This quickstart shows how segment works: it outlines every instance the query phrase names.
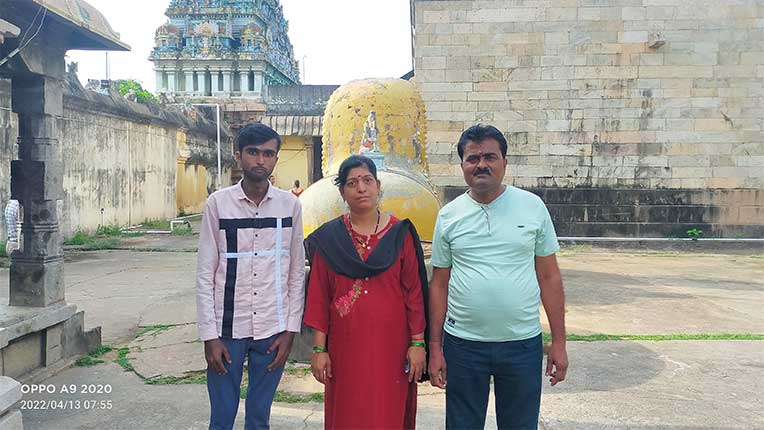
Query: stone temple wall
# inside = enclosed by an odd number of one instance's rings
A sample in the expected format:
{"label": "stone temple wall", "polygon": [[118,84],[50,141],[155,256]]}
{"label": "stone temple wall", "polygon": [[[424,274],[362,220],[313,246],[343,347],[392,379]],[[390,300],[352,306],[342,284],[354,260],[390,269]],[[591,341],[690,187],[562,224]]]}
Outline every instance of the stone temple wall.
{"label": "stone temple wall", "polygon": [[[689,3],[682,0],[539,0],[415,1],[415,79],[424,94],[428,120],[428,150],[433,182],[443,186],[463,186],[455,144],[463,128],[478,122],[494,124],[506,133],[509,143],[509,183],[534,190],[548,198],[559,230],[572,235],[672,235],[694,225],[721,236],[764,236],[764,4],[759,1],[700,0]],[[566,190],[579,189],[573,200]]]}
{"label": "stone temple wall", "polygon": [[66,238],[79,229],[94,230],[101,222],[101,208],[105,209],[103,221],[105,225],[127,225],[147,219],[164,219],[176,216],[174,187],[177,154],[175,130],[155,125],[135,123],[125,119],[68,108],[61,121],[62,141],[64,152],[64,188],[65,192],[64,209],[61,220],[61,230]]}
{"label": "stone temple wall", "polygon": [[[181,211],[196,209],[203,204],[216,179],[217,163],[215,124],[200,115],[189,117],[176,110],[171,110],[129,102],[116,93],[102,94],[83,89],[75,76],[70,75],[65,82],[64,101],[64,114],[59,123],[64,157],[64,183],[65,197],[60,227],[65,238],[80,230],[93,231],[100,225],[132,225],[148,220],[173,218]],[[232,154],[225,154],[225,163],[230,165]],[[185,196],[177,195],[183,191],[190,193]]]}
{"label": "stone temple wall", "polygon": [[0,219],[2,219],[2,223],[0,223],[0,242],[5,242],[7,238],[5,223],[2,213],[10,196],[10,179],[11,175],[10,170],[11,161],[18,158],[18,148],[17,144],[18,132],[18,120],[16,114],[11,111],[11,80],[0,78]]}
{"label": "stone temple wall", "polygon": [[[101,225],[132,225],[148,220],[173,218],[180,212],[195,213],[200,211],[208,195],[214,190],[217,178],[216,125],[198,113],[186,115],[179,111],[129,102],[116,93],[102,94],[83,89],[75,75],[68,75],[64,83],[64,114],[59,120],[64,166],[64,198],[60,215],[60,228],[64,237],[71,237],[77,230],[94,231]],[[0,79],[0,217],[10,195],[10,161],[17,158],[18,119],[11,110],[11,80]],[[223,131],[223,184],[229,183],[230,167],[233,163],[229,135]],[[5,222],[0,224],[0,242],[6,241]]]}

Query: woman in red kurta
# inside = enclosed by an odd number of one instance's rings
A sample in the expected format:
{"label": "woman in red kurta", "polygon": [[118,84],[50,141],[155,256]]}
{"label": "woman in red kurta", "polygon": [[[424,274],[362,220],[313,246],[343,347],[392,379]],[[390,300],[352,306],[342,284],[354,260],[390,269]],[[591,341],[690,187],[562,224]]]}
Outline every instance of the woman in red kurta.
{"label": "woman in red kurta", "polygon": [[305,316],[305,323],[316,330],[312,369],[315,377],[325,384],[325,429],[415,429],[417,382],[426,369],[424,345],[426,279],[420,243],[412,224],[376,210],[379,186],[373,162],[366,157],[352,156],[341,167],[337,182],[351,212],[325,224],[307,239],[311,267]]}

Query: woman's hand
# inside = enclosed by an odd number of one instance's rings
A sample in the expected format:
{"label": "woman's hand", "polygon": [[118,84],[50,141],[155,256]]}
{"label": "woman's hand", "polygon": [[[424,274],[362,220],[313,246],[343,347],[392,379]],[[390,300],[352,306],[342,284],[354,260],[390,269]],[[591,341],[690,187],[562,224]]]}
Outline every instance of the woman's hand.
{"label": "woman's hand", "polygon": [[314,377],[319,383],[325,384],[332,376],[331,360],[328,352],[322,352],[318,353],[314,353],[311,360],[311,370]]}
{"label": "woman's hand", "polygon": [[408,348],[407,357],[409,365],[409,382],[418,382],[426,370],[425,368],[426,364],[426,348],[413,346]]}

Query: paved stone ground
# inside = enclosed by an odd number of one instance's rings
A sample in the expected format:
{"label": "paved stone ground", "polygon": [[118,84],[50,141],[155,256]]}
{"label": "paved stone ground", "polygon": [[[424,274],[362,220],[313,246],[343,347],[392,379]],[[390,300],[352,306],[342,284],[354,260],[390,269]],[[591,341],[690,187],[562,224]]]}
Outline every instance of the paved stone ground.
{"label": "paved stone ground", "polygon": [[[764,341],[640,341],[570,342],[569,347],[571,367],[568,381],[555,388],[545,386],[541,422],[543,429],[730,430],[764,428],[764,419],[760,412],[761,394],[764,390]],[[574,334],[677,334],[764,333],[764,260],[761,256],[689,254],[635,254],[575,248],[560,253],[568,300],[568,328]],[[67,300],[86,310],[86,326],[103,326],[104,343],[131,348],[128,358],[142,377],[181,375],[204,368],[201,345],[194,340],[194,285],[195,253],[110,251],[68,255],[66,268]],[[113,353],[105,358],[108,363],[90,367],[72,367],[45,382],[56,385],[76,383],[110,384],[115,391],[107,395],[29,395],[25,399],[112,400],[112,410],[28,410],[23,413],[29,429],[205,429],[209,406],[204,385],[147,385],[137,374],[115,366]],[[272,417],[273,429],[322,428],[322,404],[276,403]],[[419,428],[443,428],[444,395],[432,387],[420,387]],[[309,378],[291,374],[285,378],[280,390],[298,393],[319,392],[321,387]],[[142,327],[155,326],[155,331],[136,338]],[[7,285],[7,269],[0,269],[0,283]],[[491,414],[486,428],[495,428],[495,418]],[[193,236],[176,240],[194,242]],[[157,325],[175,325],[157,329]]]}

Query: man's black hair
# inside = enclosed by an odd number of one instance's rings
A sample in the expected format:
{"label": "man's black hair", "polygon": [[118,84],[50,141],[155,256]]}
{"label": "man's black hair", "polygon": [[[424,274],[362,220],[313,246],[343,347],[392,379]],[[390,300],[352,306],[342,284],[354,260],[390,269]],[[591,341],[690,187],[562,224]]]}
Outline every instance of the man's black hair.
{"label": "man's black hair", "polygon": [[246,126],[241,129],[236,140],[236,145],[239,151],[242,152],[244,147],[252,145],[258,146],[275,139],[277,143],[277,153],[281,147],[281,138],[277,132],[271,128],[261,123],[254,123]]}
{"label": "man's black hair", "polygon": [[296,179],[294,182],[294,186],[296,187],[300,187],[301,183],[299,179]]}
{"label": "man's black hair", "polygon": [[459,140],[457,148],[459,157],[463,161],[465,147],[469,142],[478,143],[478,144],[488,139],[495,139],[499,144],[503,159],[506,158],[508,146],[507,141],[502,132],[495,127],[490,125],[483,125],[479,124],[470,127],[463,132]]}
{"label": "man's black hair", "polygon": [[352,155],[342,162],[339,169],[338,175],[334,180],[334,184],[340,188],[343,188],[347,182],[350,171],[355,168],[360,167],[365,165],[374,178],[377,179],[377,169],[375,163],[370,158],[359,155]]}

